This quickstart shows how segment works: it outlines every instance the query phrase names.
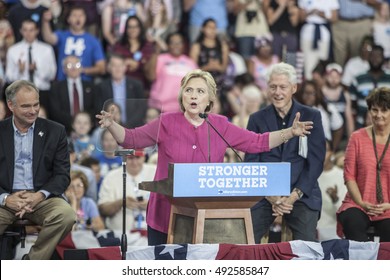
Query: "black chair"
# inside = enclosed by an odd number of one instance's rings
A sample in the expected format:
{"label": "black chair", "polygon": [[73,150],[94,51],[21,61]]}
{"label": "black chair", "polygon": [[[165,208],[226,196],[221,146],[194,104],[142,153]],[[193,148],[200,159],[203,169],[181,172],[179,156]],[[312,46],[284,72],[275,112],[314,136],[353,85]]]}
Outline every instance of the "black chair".
{"label": "black chair", "polygon": [[376,231],[374,226],[370,226],[367,230],[366,232],[368,236],[368,241],[371,241],[380,242],[380,238]]}
{"label": "black chair", "polygon": [[33,222],[24,218],[20,218],[22,219],[17,219],[14,223],[10,225],[2,235],[0,235],[1,248],[0,257],[1,260],[8,259],[13,259],[15,252],[15,247],[18,242],[22,243],[21,244],[21,248],[25,248],[26,231],[26,227],[31,226],[38,226]]}

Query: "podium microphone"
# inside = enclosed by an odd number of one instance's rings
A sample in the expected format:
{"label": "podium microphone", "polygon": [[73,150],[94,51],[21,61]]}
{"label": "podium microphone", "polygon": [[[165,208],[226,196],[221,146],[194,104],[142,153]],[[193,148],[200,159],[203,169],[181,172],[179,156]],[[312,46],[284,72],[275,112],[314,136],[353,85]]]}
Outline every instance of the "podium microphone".
{"label": "podium microphone", "polygon": [[120,149],[122,150],[117,150],[114,152],[115,156],[123,156],[134,155],[135,151],[134,149]]}
{"label": "podium microphone", "polygon": [[219,136],[227,145],[230,149],[232,149],[236,156],[239,158],[240,162],[243,162],[242,158],[240,156],[237,152],[227,141],[219,132],[213,125],[209,120],[208,118],[208,114],[206,113],[199,113],[199,117],[203,118],[208,124],[208,125],[212,127],[212,128]]}

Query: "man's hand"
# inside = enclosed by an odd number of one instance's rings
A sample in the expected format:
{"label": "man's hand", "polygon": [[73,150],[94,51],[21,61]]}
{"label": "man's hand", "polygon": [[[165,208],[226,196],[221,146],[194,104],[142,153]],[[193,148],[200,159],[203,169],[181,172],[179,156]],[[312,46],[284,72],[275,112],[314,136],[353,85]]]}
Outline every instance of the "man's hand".
{"label": "man's hand", "polygon": [[285,214],[290,214],[293,209],[293,205],[295,201],[299,199],[298,194],[294,191],[287,197],[274,196],[272,197],[266,197],[267,200],[272,204],[273,216],[282,216]]}
{"label": "man's hand", "polygon": [[137,199],[129,196],[127,196],[126,199],[126,207],[129,209],[138,209],[139,205],[139,203]]}
{"label": "man's hand", "polygon": [[[30,213],[34,211],[36,206],[46,198],[42,192],[34,192],[20,191],[7,198],[7,206],[17,212],[14,214],[20,218],[22,218],[25,213]],[[10,205],[8,205],[8,198],[9,198],[12,197],[12,200],[10,201]]]}

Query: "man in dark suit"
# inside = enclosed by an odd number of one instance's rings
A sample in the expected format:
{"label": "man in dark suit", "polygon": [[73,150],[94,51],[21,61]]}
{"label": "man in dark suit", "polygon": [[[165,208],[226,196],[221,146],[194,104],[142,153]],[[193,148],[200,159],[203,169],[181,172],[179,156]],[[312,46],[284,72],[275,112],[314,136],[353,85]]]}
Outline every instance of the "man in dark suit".
{"label": "man in dark suit", "polygon": [[133,128],[144,124],[145,120],[147,105],[147,101],[142,83],[137,80],[125,76],[127,67],[124,58],[114,53],[109,59],[108,64],[108,72],[110,73],[110,77],[102,81],[97,87],[96,96],[97,103],[96,105],[99,112],[104,109],[108,110],[107,106],[112,103],[116,103],[121,109],[121,121],[126,127]]}
{"label": "man in dark suit", "polygon": [[39,106],[39,95],[37,87],[28,81],[19,80],[12,83],[6,90],[7,106],[14,115],[0,122],[0,213],[0,234],[19,217],[25,217],[42,227],[35,243],[25,259],[50,259],[57,245],[71,230],[76,218],[75,213],[62,195],[70,183],[69,173],[70,169],[69,156],[65,128],[61,125],[45,119],[38,118]]}
{"label": "man in dark suit", "polygon": [[[259,242],[263,235],[268,231],[276,216],[283,216],[293,233],[293,239],[297,240],[316,241],[316,228],[322,204],[321,193],[317,180],[323,169],[323,163],[326,151],[325,144],[325,138],[319,111],[303,105],[293,100],[293,95],[297,89],[297,78],[295,68],[285,63],[280,63],[272,66],[269,71],[268,82],[268,95],[272,104],[250,116],[247,128],[252,131],[259,133],[263,133],[290,127],[296,114],[300,113],[300,121],[313,121],[313,128],[308,136],[293,138],[280,146],[269,151],[258,154],[246,154],[245,161],[256,162],[291,162],[291,174],[283,174],[291,177],[291,192],[289,196],[283,197],[267,197],[256,204],[252,209],[252,219],[255,237],[255,241]],[[281,138],[286,139],[282,129]]]}
{"label": "man in dark suit", "polygon": [[72,129],[72,121],[75,115],[79,112],[84,111],[90,114],[91,119],[95,119],[96,110],[95,109],[95,90],[92,82],[81,80],[81,74],[83,70],[81,65],[80,58],[72,55],[66,57],[63,61],[62,66],[66,75],[66,80],[53,83],[50,92],[50,97],[49,118],[64,125],[69,136]]}

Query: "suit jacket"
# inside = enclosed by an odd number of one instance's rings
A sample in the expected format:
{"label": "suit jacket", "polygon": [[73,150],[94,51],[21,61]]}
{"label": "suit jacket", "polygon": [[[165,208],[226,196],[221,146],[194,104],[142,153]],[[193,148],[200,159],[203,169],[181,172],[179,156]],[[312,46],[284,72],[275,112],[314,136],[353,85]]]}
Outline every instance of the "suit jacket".
{"label": "suit jacket", "polygon": [[[129,128],[133,128],[144,124],[145,120],[147,105],[147,99],[144,92],[144,88],[141,82],[135,79],[130,78],[126,76],[125,84],[126,82],[126,117],[127,121],[124,125]],[[97,101],[96,108],[97,112],[103,109],[107,110],[105,102],[114,99],[114,94],[112,84],[112,78],[104,79],[99,85],[98,83],[96,93],[97,97]]]}
{"label": "suit jacket", "polygon": [[[313,210],[321,210],[322,199],[317,179],[323,171],[323,164],[326,150],[325,139],[320,112],[317,110],[293,101],[292,112],[288,125],[288,127],[292,125],[296,113],[300,112],[301,116],[300,121],[313,121],[313,128],[310,135],[307,135],[308,151],[306,159],[298,154],[299,148],[299,137],[294,137],[284,144],[283,151],[281,146],[271,149],[270,151],[257,154],[245,154],[245,161],[256,162],[291,162],[291,190],[296,187],[303,191],[304,195],[300,200]],[[278,130],[277,117],[273,105],[270,105],[265,108],[251,115],[249,119],[247,128],[252,131],[259,133],[269,132]],[[267,202],[267,200],[263,200],[256,205],[260,205]]]}
{"label": "suit jacket", "polygon": [[[33,186],[35,191],[44,190],[49,192],[54,196],[59,196],[64,193],[70,182],[70,167],[69,156],[66,133],[64,127],[59,124],[49,120],[38,118],[35,123],[33,143]],[[14,177],[15,146],[14,143],[14,130],[12,122],[12,117],[10,117],[0,122],[0,194],[5,193],[11,193],[13,185]]]}
{"label": "suit jacket", "polygon": [[[73,117],[71,113],[71,106],[69,96],[67,80],[59,81],[53,83],[50,92],[50,101],[49,114],[49,118],[64,125],[68,134],[72,131],[72,123]],[[94,86],[92,82],[82,80],[83,96],[84,111],[88,112],[91,117],[92,123],[94,123],[95,115],[97,113],[95,109],[95,90]]]}

